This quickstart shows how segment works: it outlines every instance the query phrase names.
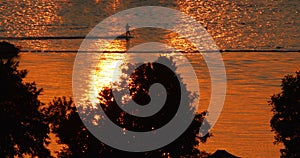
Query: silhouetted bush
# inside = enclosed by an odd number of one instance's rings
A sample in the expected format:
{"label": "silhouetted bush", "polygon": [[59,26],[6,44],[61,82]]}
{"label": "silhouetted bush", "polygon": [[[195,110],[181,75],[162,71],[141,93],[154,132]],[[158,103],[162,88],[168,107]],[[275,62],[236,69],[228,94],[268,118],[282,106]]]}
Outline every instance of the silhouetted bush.
{"label": "silhouetted bush", "polygon": [[288,158],[293,158],[300,157],[300,99],[300,72],[296,72],[296,76],[290,75],[286,75],[282,80],[281,89],[281,93],[273,95],[271,98],[270,105],[272,105],[272,110],[274,115],[270,122],[272,129],[275,133],[275,144],[284,143],[285,148],[280,150],[281,154],[281,157]]}

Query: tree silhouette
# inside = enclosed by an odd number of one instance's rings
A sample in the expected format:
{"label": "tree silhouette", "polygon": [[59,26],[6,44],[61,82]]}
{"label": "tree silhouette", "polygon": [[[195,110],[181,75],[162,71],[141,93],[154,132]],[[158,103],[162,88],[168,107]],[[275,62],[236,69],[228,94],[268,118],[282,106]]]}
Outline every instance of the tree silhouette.
{"label": "tree silhouette", "polygon": [[295,76],[291,75],[286,75],[282,80],[281,89],[281,93],[273,95],[269,104],[272,105],[272,110],[274,115],[270,122],[272,129],[275,133],[275,139],[274,144],[284,143],[285,148],[280,150],[281,154],[281,157],[287,158],[293,158],[300,157],[300,149],[299,151],[300,143],[300,70]]}
{"label": "tree silhouette", "polygon": [[[49,105],[49,107],[45,107],[42,111],[47,116],[47,122],[51,123],[51,128],[53,133],[57,134],[59,139],[58,143],[68,145],[62,149],[58,154],[59,157],[74,157],[83,158],[102,157],[110,150],[101,142],[90,133],[82,122],[78,114],[78,112],[72,99],[72,98],[68,99],[65,97],[59,98],[54,99]],[[89,115],[94,115],[96,111],[87,108],[86,112],[91,114]]]}
{"label": "tree silhouette", "polygon": [[12,157],[17,156],[21,157],[25,154],[33,156],[46,157],[50,157],[50,153],[46,146],[49,142],[48,141],[49,126],[43,120],[43,115],[38,111],[42,104],[37,98],[42,90],[37,88],[36,83],[24,83],[23,80],[26,76],[27,72],[26,70],[18,70],[19,63],[18,58],[19,49],[7,42],[0,42],[0,120],[1,124],[0,137],[0,157]]}
{"label": "tree silhouette", "polygon": [[[175,73],[176,67],[172,59],[161,57],[157,60],[167,64],[170,69],[158,62],[143,64],[134,70],[135,65],[129,64],[124,66],[122,70],[123,74],[130,74],[129,80],[123,75],[118,83],[113,83],[113,86],[104,88],[99,94],[99,104],[98,108],[102,108],[109,119],[119,126],[125,129],[135,131],[150,131],[159,128],[163,126],[174,117],[179,105],[179,101],[182,99],[184,104],[180,106],[188,106],[190,110],[186,114],[195,113],[195,109],[191,106],[196,96],[187,90],[180,77],[178,80]],[[201,154],[198,147],[200,142],[205,142],[210,135],[208,134],[201,138],[198,135],[200,126],[202,125],[205,113],[197,113],[191,124],[183,134],[173,142],[162,148],[153,151],[145,152],[127,152],[118,150],[108,146],[101,142],[91,134],[83,124],[74,105],[73,101],[65,98],[56,98],[45,112],[51,118],[49,121],[53,126],[53,131],[60,139],[59,143],[69,146],[60,152],[60,157],[147,157],[199,157]],[[149,96],[149,87],[155,83],[161,83],[166,89],[167,93],[167,97],[165,105],[159,112],[152,116],[143,118],[132,115],[122,110],[117,103],[115,95],[124,97],[126,88],[129,88],[131,98],[137,103],[142,106],[147,104],[151,99]],[[89,106],[84,107],[80,107],[79,111],[84,112],[88,119],[99,114],[97,111]],[[179,89],[181,84],[184,86],[183,90]],[[102,122],[101,119],[97,121],[100,126]],[[111,87],[119,87],[116,89]],[[96,120],[91,120],[91,123]],[[181,93],[183,97],[181,99]]]}

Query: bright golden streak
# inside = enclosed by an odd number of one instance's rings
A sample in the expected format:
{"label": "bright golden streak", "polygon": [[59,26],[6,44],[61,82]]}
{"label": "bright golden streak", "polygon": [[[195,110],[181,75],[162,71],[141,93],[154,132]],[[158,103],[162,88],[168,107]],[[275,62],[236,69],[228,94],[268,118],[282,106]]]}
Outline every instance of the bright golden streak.
{"label": "bright golden streak", "polygon": [[104,53],[101,57],[101,58],[95,70],[93,70],[90,76],[90,80],[89,85],[90,89],[88,93],[88,99],[91,101],[92,105],[97,105],[95,104],[99,103],[99,98],[98,100],[99,93],[103,88],[108,87],[114,82],[118,82],[121,75],[120,65],[123,63],[123,60],[125,56],[124,54],[114,53]]}

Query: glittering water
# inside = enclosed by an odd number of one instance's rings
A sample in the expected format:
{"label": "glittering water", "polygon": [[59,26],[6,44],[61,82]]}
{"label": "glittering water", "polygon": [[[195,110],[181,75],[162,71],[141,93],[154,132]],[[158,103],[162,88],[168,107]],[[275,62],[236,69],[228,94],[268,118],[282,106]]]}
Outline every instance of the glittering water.
{"label": "glittering water", "polygon": [[[299,1],[264,1],[236,1],[223,0],[201,1],[190,0],[186,1],[177,0],[145,1],[100,0],[83,2],[78,0],[64,0],[54,1],[44,1],[0,2],[0,37],[39,37],[62,37],[84,36],[96,25],[108,16],[123,10],[139,6],[150,5],[164,6],[177,9],[192,16],[205,26],[220,49],[257,50],[275,50],[268,52],[234,52],[222,54],[226,68],[227,76],[227,92],[226,101],[220,118],[212,131],[214,136],[205,144],[199,147],[209,152],[213,152],[218,149],[225,149],[238,156],[245,157],[279,157],[279,147],[273,145],[273,134],[270,130],[269,123],[272,114],[267,103],[268,99],[272,94],[280,91],[280,80],[285,74],[294,72],[300,69],[300,54],[296,52],[273,52],[283,50],[300,50],[300,34]],[[29,69],[28,81],[34,81],[41,87],[45,89],[41,98],[45,103],[51,101],[54,96],[72,96],[72,73],[73,65],[76,54],[68,52],[40,53],[31,53],[36,50],[51,51],[78,51],[82,39],[51,39],[47,40],[9,40],[23,49],[33,51],[21,53],[21,68]],[[189,47],[186,41],[182,40],[177,34],[164,30],[150,28],[133,30],[132,32],[136,38],[130,40],[130,46],[135,45],[148,41],[159,41],[177,47]],[[210,77],[205,62],[197,57],[190,56],[191,63],[194,67],[197,74],[201,92],[200,109],[205,109],[208,105],[210,93]],[[116,40],[111,46],[110,50],[126,50],[126,40]],[[107,55],[95,67],[95,73],[97,66],[102,67],[100,63],[116,60],[117,56]],[[193,29],[182,26],[177,29]],[[84,81],[90,84],[92,80]],[[93,75],[97,76],[100,72]],[[114,33],[110,32],[108,36]]]}
{"label": "glittering water", "polygon": [[[222,49],[274,49],[278,48],[293,49],[299,49],[300,37],[299,27],[300,23],[299,12],[299,2],[295,0],[290,0],[286,1],[282,0],[275,1],[263,0],[245,1],[213,0],[209,1],[181,0],[144,1],[122,0],[104,0],[88,1],[84,2],[77,0],[72,1],[66,0],[54,1],[46,0],[44,1],[17,1],[13,2],[7,1],[0,1],[0,8],[1,12],[0,21],[0,37],[47,36],[57,37],[58,36],[84,36],[97,24],[107,17],[113,14],[126,9],[140,6],[151,5],[163,6],[177,9],[194,17],[206,27],[208,31],[213,37],[218,45]],[[33,41],[14,41],[27,50],[77,50],[82,40],[49,40],[43,41],[35,40]],[[153,38],[154,32],[146,32],[142,34],[144,38]],[[168,36],[162,39],[166,40]]]}

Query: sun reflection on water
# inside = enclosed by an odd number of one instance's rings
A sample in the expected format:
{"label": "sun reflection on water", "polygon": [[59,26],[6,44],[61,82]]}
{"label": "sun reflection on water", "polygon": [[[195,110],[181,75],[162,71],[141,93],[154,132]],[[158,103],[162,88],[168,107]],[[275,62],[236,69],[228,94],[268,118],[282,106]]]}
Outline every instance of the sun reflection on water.
{"label": "sun reflection on water", "polygon": [[111,83],[118,82],[122,74],[120,69],[119,68],[124,61],[125,57],[125,54],[119,53],[103,53],[101,56],[99,61],[96,67],[96,69],[91,71],[89,85],[90,90],[88,92],[88,99],[91,101],[92,105],[96,105],[100,101],[98,99],[99,93],[102,89],[106,87],[110,87]]}

